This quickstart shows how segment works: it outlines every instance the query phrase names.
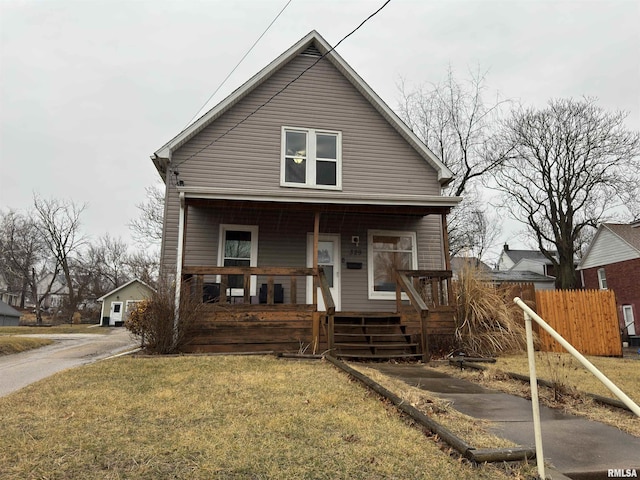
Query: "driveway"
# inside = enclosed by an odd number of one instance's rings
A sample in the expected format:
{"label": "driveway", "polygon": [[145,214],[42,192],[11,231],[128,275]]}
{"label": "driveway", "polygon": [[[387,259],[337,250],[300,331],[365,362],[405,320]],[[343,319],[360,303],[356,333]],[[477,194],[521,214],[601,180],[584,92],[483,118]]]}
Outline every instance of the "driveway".
{"label": "driveway", "polygon": [[139,344],[132,338],[129,331],[124,328],[112,328],[108,334],[34,334],[25,336],[52,339],[55,343],[41,348],[11,355],[0,356],[0,397],[18,390],[26,386],[63,370],[91,363],[134,348]]}

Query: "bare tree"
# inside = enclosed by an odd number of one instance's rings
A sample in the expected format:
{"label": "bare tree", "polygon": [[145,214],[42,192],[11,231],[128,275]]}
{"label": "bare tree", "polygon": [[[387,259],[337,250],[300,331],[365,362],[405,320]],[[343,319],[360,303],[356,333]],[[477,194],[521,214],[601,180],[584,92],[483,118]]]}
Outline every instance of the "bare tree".
{"label": "bare tree", "polygon": [[106,286],[105,293],[116,288],[125,283],[127,278],[126,265],[128,257],[127,251],[128,247],[126,243],[119,238],[118,239],[112,238],[108,233],[99,239],[97,245],[92,245],[89,247],[90,255],[94,260],[92,267],[101,278]]}
{"label": "bare tree", "polygon": [[0,266],[1,272],[8,284],[15,290],[20,291],[20,307],[24,308],[27,293],[30,289],[30,279],[33,269],[39,264],[43,257],[44,246],[37,232],[36,226],[32,219],[15,211],[10,210],[0,219]]}
{"label": "bare tree", "polygon": [[488,221],[486,208],[482,204],[482,196],[472,189],[479,180],[500,166],[503,158],[487,155],[487,151],[493,151],[494,133],[502,108],[510,101],[497,99],[491,103],[486,103],[483,97],[486,93],[486,74],[479,71],[471,72],[469,79],[463,83],[456,79],[450,67],[446,79],[438,84],[431,83],[408,92],[403,81],[399,87],[402,98],[399,110],[404,121],[455,175],[454,180],[443,191],[448,195],[459,196],[464,194],[469,197],[452,210],[448,220],[450,248],[452,255],[464,250],[479,250],[484,253],[489,245],[478,248],[474,241],[498,237],[498,223]]}
{"label": "bare tree", "polygon": [[157,287],[159,267],[159,253],[155,252],[139,251],[128,256],[126,260],[127,271],[132,278],[137,278],[150,286]]}
{"label": "bare tree", "polygon": [[164,192],[162,184],[156,184],[146,188],[147,200],[136,205],[140,212],[139,217],[131,221],[128,225],[134,238],[138,241],[146,245],[158,245],[162,238],[162,234],[164,211]]}
{"label": "bare tree", "polygon": [[564,289],[575,288],[577,283],[574,259],[580,250],[586,230],[610,219],[617,208],[623,206],[628,198],[636,198],[640,192],[640,133],[627,130],[624,124],[627,114],[623,112],[609,112],[596,105],[594,98],[550,100],[546,108],[538,110],[533,108],[514,110],[510,119],[504,122],[500,133],[501,147],[495,156],[507,159],[502,168],[495,172],[496,187],[503,193],[505,205],[514,217],[524,223],[541,251],[554,265],[557,273],[555,287]]}
{"label": "bare tree", "polygon": [[43,199],[34,194],[34,204],[37,221],[37,229],[48,250],[55,259],[57,267],[63,274],[68,293],[68,305],[71,315],[76,309],[80,299],[73,277],[72,271],[73,257],[86,242],[80,231],[80,217],[87,205],[77,205],[71,201],[63,201],[56,199]]}
{"label": "bare tree", "polygon": [[42,309],[50,295],[58,292],[53,290],[59,272],[57,262],[47,262],[46,247],[39,233],[37,224],[32,216],[22,214],[11,210],[6,214],[2,215],[0,222],[0,266],[1,272],[9,284],[15,289],[20,291],[20,307],[24,309],[27,296],[29,296],[35,307],[37,325],[42,323]]}

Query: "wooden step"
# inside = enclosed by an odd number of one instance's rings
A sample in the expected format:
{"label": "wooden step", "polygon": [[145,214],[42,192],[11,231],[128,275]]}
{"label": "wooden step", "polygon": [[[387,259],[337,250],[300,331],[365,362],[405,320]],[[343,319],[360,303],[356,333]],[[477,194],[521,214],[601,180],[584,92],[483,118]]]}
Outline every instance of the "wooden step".
{"label": "wooden step", "polygon": [[401,317],[398,315],[383,313],[372,315],[359,312],[355,314],[342,314],[334,316],[333,346],[335,355],[340,358],[345,358],[369,360],[375,359],[380,360],[421,358],[419,338],[419,333],[412,329],[411,333],[407,333],[407,325],[401,324]]}

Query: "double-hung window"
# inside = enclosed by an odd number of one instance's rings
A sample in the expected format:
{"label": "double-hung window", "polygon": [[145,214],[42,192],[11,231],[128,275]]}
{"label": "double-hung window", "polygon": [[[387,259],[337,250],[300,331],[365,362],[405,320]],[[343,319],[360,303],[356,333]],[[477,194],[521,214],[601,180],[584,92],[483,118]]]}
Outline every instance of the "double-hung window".
{"label": "double-hung window", "polygon": [[335,131],[289,127],[282,127],[281,185],[286,186],[302,187],[324,189],[341,189],[342,174],[341,169],[341,132]]}
{"label": "double-hung window", "polygon": [[[258,227],[250,225],[234,225],[222,224],[220,228],[219,253],[219,266],[230,267],[257,267]],[[242,296],[244,293],[244,279],[243,275],[229,275],[228,280],[229,296]],[[250,295],[256,295],[256,281],[255,276],[251,276],[251,291]]]}
{"label": "double-hung window", "polygon": [[369,299],[390,299],[395,298],[396,285],[395,276],[395,270],[408,270],[417,269],[417,263],[416,236],[415,232],[371,230],[368,233],[368,265]]}
{"label": "double-hung window", "polygon": [[597,271],[598,281],[600,290],[601,289],[607,289],[607,282],[605,270],[604,268],[599,268]]}

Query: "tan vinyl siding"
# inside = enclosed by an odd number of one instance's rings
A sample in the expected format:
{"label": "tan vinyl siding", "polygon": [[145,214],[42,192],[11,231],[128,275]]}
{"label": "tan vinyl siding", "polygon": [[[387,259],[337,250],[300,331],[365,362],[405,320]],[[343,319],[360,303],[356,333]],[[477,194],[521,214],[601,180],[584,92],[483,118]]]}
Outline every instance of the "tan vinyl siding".
{"label": "tan vinyl siding", "polygon": [[414,150],[333,65],[324,59],[254,115],[230,132],[225,133],[242,121],[314,61],[312,57],[298,56],[209,126],[180,148],[173,155],[173,165],[179,165],[180,177],[188,187],[252,188],[276,191],[284,187],[280,187],[281,126],[285,126],[337,130],[342,132],[343,193],[365,193],[440,194],[436,171]]}

